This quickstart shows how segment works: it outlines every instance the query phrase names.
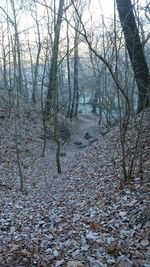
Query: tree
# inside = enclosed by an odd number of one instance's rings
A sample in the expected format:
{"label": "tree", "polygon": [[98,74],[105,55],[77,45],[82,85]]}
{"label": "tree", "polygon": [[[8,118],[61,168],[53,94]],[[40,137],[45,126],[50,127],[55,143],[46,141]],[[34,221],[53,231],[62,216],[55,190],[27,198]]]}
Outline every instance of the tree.
{"label": "tree", "polygon": [[52,52],[51,64],[50,71],[48,87],[47,97],[45,105],[45,113],[44,120],[47,120],[50,114],[51,108],[53,112],[54,126],[54,137],[57,148],[56,149],[56,157],[57,169],[58,173],[61,173],[61,168],[59,154],[60,156],[60,148],[59,131],[58,126],[59,128],[58,117],[58,83],[57,79],[58,69],[58,60],[59,42],[60,32],[62,19],[64,3],[64,0],[60,0],[59,3],[58,13],[57,17],[57,21],[55,26],[54,35],[54,42]]}
{"label": "tree", "polygon": [[[37,44],[37,53],[35,62],[34,71],[33,81],[32,92],[32,101],[35,105],[36,101],[36,97],[37,83],[38,70],[39,66],[40,56],[42,46],[41,45],[41,40],[40,33],[39,22],[37,16],[37,12],[36,9],[35,11],[32,15],[33,19],[35,20],[37,31],[37,39],[38,37]],[[35,10],[36,8],[37,8],[35,3]]]}
{"label": "tree", "polygon": [[49,78],[48,90],[47,97],[46,101],[45,108],[46,117],[49,116],[50,111],[52,102],[55,97],[57,89],[57,81],[58,57],[59,41],[61,25],[63,12],[64,0],[60,0],[59,3],[59,7],[58,11],[57,20],[55,28],[54,37],[54,41],[52,53],[51,66]]}
{"label": "tree", "polygon": [[66,29],[67,45],[67,58],[66,56],[67,64],[67,72],[68,88],[68,104],[66,117],[69,117],[71,109],[71,101],[72,97],[71,86],[71,82],[70,67],[70,60],[69,47],[70,49],[69,45],[70,47],[69,31],[69,25],[67,22]]}
{"label": "tree", "polygon": [[150,106],[150,81],[148,65],[147,64],[144,53],[144,49],[141,41],[140,38],[138,27],[137,27],[132,5],[131,0],[116,0],[117,4],[117,7],[121,23],[122,29],[124,33],[125,38],[125,42],[129,55],[133,70],[138,89],[138,112],[142,111],[146,107]]}
{"label": "tree", "polygon": [[[77,117],[78,109],[79,95],[79,91],[78,74],[79,57],[78,54],[78,42],[79,34],[76,30],[75,32],[74,45],[75,49],[74,47],[74,88],[73,95],[72,104],[70,112],[70,119],[74,118],[72,117]],[[76,22],[76,28],[78,28],[78,22]]]}

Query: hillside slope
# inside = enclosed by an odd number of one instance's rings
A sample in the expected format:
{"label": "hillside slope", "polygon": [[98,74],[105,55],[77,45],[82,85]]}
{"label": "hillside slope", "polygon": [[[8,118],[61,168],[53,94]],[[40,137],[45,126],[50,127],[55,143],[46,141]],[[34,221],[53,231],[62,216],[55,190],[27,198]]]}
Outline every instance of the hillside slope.
{"label": "hillside slope", "polygon": [[[149,266],[150,242],[148,235],[150,229],[149,194],[150,158],[150,110],[147,110],[144,115],[140,145],[142,153],[143,171],[143,180],[139,178],[138,168],[135,168],[135,172],[131,183],[121,188],[119,183],[123,177],[121,170],[121,155],[119,141],[119,131],[116,127],[109,133],[91,145],[82,150],[71,151],[74,145],[66,144],[63,148],[67,155],[61,158],[63,174],[57,175],[54,155],[55,147],[53,143],[48,141],[45,157],[41,158],[42,142],[42,126],[40,115],[31,114],[30,118],[25,118],[24,114],[18,121],[19,135],[19,145],[23,174],[25,178],[27,191],[25,195],[18,191],[19,185],[19,180],[15,154],[14,133],[12,120],[2,121],[1,126],[0,175],[1,183],[8,186],[0,186],[0,258],[1,266],[57,266],[77,267],[88,266],[92,267],[105,266],[122,266]],[[129,145],[134,144],[140,121],[140,114],[130,129],[128,138]],[[126,151],[130,160],[130,154]]]}

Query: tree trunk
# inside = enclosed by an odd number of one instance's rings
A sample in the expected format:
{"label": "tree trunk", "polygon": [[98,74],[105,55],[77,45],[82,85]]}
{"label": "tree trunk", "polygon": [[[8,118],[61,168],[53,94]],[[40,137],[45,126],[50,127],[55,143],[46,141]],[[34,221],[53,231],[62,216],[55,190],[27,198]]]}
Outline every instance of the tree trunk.
{"label": "tree trunk", "polygon": [[79,96],[79,79],[78,75],[79,77],[78,72],[79,63],[78,48],[78,44],[77,46],[78,38],[78,33],[75,39],[75,46],[76,44],[75,51],[74,66],[74,88],[76,97],[75,102],[75,106],[74,117],[77,117],[78,113]]}
{"label": "tree trunk", "polygon": [[150,106],[150,98],[149,100],[150,94],[149,69],[145,58],[144,51],[142,44],[140,40],[139,32],[136,24],[135,17],[133,11],[131,0],[116,0],[117,4],[117,7],[122,27],[122,29],[124,33],[126,46],[128,51],[133,70],[138,89],[138,112],[142,111],[146,107]]}
{"label": "tree trunk", "polygon": [[42,45],[41,47],[41,42],[40,31],[39,24],[37,16],[37,14],[35,14],[36,16],[35,20],[37,31],[38,40],[37,41],[38,52],[37,53],[35,66],[34,71],[33,81],[32,92],[32,101],[35,105],[36,101],[36,94],[38,85],[37,82],[38,72],[39,66],[40,56]]}
{"label": "tree trunk", "polygon": [[59,6],[57,18],[57,22],[55,28],[55,32],[54,43],[52,53],[51,66],[49,80],[47,97],[46,101],[45,108],[46,117],[48,117],[50,112],[52,101],[52,100],[54,97],[56,91],[57,83],[57,69],[58,57],[59,41],[61,25],[63,12],[64,0],[60,0],[59,2]]}
{"label": "tree trunk", "polygon": [[70,67],[70,61],[69,48],[70,44],[69,37],[69,26],[67,23],[67,33],[66,31],[67,39],[67,71],[68,87],[68,104],[66,117],[69,117],[71,110],[71,101],[72,97],[71,86],[71,82]]}
{"label": "tree trunk", "polygon": [[[75,32],[74,47],[75,47],[74,50],[74,90],[73,94],[72,105],[70,113],[70,119],[74,118],[72,117],[77,117],[78,113],[79,94],[79,77],[78,77],[79,75],[78,70],[79,64],[78,47],[78,41],[79,35],[77,31]],[[77,29],[78,27],[78,22],[76,27]]]}
{"label": "tree trunk", "polygon": [[54,33],[54,43],[52,51],[51,67],[50,72],[49,80],[47,97],[45,105],[44,120],[44,126],[46,131],[46,121],[50,115],[50,111],[53,111],[54,132],[54,138],[56,145],[56,159],[57,169],[58,173],[61,173],[60,156],[60,145],[59,134],[58,107],[58,102],[59,98],[58,93],[58,82],[57,78],[58,66],[58,59],[59,41],[60,33],[62,18],[63,12],[64,0],[60,0],[59,2],[59,6],[58,11],[57,20]]}
{"label": "tree trunk", "polygon": [[99,90],[96,90],[95,95],[94,93],[94,98],[92,102],[92,114],[95,114],[96,116],[97,111],[97,107],[99,95]]}

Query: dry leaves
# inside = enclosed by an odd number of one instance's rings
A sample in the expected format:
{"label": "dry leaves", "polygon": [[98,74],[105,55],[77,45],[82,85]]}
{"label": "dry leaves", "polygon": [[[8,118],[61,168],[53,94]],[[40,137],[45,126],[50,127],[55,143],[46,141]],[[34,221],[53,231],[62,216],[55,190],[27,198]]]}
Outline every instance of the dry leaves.
{"label": "dry leaves", "polygon": [[[25,267],[50,267],[87,267],[107,267],[111,266],[122,267],[129,267],[136,266],[149,267],[149,249],[150,245],[148,236],[150,227],[149,220],[149,199],[148,195],[149,189],[148,179],[149,175],[149,154],[150,148],[148,139],[150,134],[148,120],[146,120],[144,141],[145,147],[143,158],[145,163],[144,180],[142,184],[135,171],[134,178],[131,183],[119,190],[120,180],[120,152],[118,142],[119,133],[117,127],[104,138],[100,136],[99,140],[90,147],[78,152],[72,141],[63,147],[67,155],[61,158],[63,169],[62,175],[56,175],[55,145],[48,139],[45,157],[41,157],[42,141],[42,126],[40,115],[33,113],[31,118],[25,118],[23,114],[18,118],[21,158],[21,164],[26,181],[27,194],[23,194],[18,191],[19,180],[14,147],[14,133],[11,120],[7,121],[3,120],[0,135],[1,141],[1,164],[0,169],[1,183],[5,189],[0,191],[0,263],[2,267],[10,266]],[[114,170],[114,156],[116,161]],[[149,117],[150,112],[145,116]]]}

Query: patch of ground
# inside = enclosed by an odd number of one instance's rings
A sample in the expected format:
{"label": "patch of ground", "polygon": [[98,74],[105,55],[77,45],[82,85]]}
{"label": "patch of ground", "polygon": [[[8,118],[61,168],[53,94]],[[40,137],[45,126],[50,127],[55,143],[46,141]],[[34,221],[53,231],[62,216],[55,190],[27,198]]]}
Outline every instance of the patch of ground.
{"label": "patch of ground", "polygon": [[[66,156],[61,157],[62,174],[57,175],[55,160],[55,144],[48,139],[45,157],[41,157],[43,141],[41,137],[43,132],[40,112],[31,112],[30,117],[26,117],[26,113],[21,114],[17,121],[18,129],[19,150],[21,158],[21,165],[26,183],[27,193],[19,193],[19,180],[15,149],[14,134],[14,122],[12,118],[1,120],[0,139],[0,173],[1,183],[7,185],[0,188],[0,266],[5,267],[9,266],[16,267],[36,266],[40,267],[45,266],[65,266],[69,267],[74,266],[106,267],[113,266],[119,267],[130,266],[142,266],[149,267],[150,244],[149,235],[150,226],[149,222],[150,216],[149,208],[150,144],[150,112],[148,109],[144,116],[144,123],[142,127],[142,139],[140,143],[143,153],[143,180],[140,179],[140,175],[136,172],[130,184],[120,188],[120,180],[122,179],[120,146],[119,141],[119,132],[117,128],[103,137],[100,135],[99,140],[84,149],[80,149],[72,142],[77,138],[83,139],[86,132],[97,126],[97,119],[80,117],[78,130],[69,142],[65,144],[62,151],[67,151]],[[133,126],[129,135],[134,145],[137,126]]]}

